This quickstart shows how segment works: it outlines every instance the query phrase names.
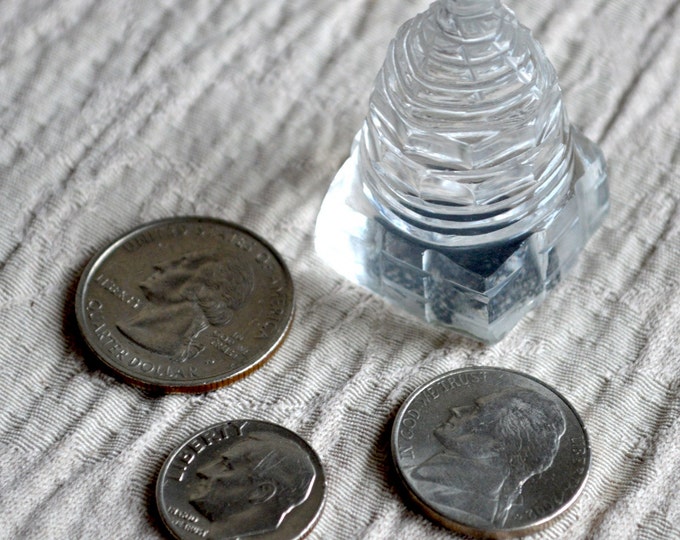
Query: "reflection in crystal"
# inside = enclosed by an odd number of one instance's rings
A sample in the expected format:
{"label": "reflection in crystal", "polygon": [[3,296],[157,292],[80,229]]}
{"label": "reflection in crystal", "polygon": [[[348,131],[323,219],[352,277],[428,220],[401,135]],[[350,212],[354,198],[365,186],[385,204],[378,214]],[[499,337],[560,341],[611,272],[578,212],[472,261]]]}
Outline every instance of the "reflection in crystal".
{"label": "reflection in crystal", "polygon": [[324,201],[317,223],[316,242],[318,253],[339,272],[431,322],[446,325],[485,341],[498,341],[549,290],[574,263],[585,242],[600,224],[608,208],[605,162],[600,150],[567,121],[555,72],[537,41],[498,0],[441,0],[400,28],[376,80],[366,119],[354,142],[351,156],[338,173]]}

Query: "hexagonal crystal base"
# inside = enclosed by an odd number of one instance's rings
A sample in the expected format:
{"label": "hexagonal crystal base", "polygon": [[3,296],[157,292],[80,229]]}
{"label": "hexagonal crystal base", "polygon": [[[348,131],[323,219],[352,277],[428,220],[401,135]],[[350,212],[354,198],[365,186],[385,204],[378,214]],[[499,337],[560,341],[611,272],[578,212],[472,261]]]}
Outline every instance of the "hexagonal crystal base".
{"label": "hexagonal crystal base", "polygon": [[602,221],[608,208],[608,194],[604,159],[599,148],[572,127],[574,150],[574,174],[570,191],[562,204],[532,230],[508,240],[470,247],[444,247],[427,244],[408,236],[385,220],[366,195],[359,173],[356,147],[336,176],[322,205],[317,222],[315,239],[317,252],[331,267],[352,281],[373,291],[410,313],[431,323],[445,326],[488,343],[498,342],[530,310],[538,305],[574,264],[585,243]]}

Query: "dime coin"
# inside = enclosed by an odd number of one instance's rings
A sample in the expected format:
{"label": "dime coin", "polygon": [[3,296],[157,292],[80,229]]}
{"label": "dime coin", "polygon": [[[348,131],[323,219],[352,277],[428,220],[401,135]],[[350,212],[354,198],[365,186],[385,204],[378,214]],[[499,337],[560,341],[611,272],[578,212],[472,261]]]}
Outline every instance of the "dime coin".
{"label": "dime coin", "polygon": [[103,362],[128,382],[174,392],[207,391],[245,375],[265,361],[283,340],[293,318],[294,300],[292,280],[285,263],[270,245],[251,232],[237,225],[210,218],[182,217],[153,222],[139,227],[115,241],[92,260],[83,272],[76,295],[76,312],[78,323],[88,345]]}
{"label": "dime coin", "polygon": [[255,540],[278,540],[302,538],[308,534],[320,516],[325,496],[325,477],[318,456],[306,442],[289,430],[267,422],[248,420],[237,420],[214,425],[196,434],[179,446],[167,459],[159,475],[156,490],[157,505],[164,524],[176,538],[189,540],[198,538],[225,539],[249,538]]}
{"label": "dime coin", "polygon": [[493,368],[469,368],[446,373],[417,389],[400,408],[392,430],[392,454],[396,469],[408,493],[420,510],[434,520],[456,531],[476,536],[506,538],[530,533],[545,527],[567,509],[582,491],[589,470],[590,452],[586,431],[578,415],[563,397],[537,379],[512,371]]}

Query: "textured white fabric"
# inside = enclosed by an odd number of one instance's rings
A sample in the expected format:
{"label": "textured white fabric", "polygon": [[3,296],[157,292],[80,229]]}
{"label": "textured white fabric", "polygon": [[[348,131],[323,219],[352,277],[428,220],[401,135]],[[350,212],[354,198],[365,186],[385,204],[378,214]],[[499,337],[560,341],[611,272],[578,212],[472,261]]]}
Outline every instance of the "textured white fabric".
{"label": "textured white fabric", "polygon": [[[450,538],[456,536],[408,508],[397,491],[389,461],[389,428],[398,407],[416,386],[447,370],[475,364],[521,369],[558,388],[583,416],[592,440],[592,473],[582,498],[566,517],[535,538],[651,539],[680,537],[680,423],[679,419],[680,223],[678,217],[680,145],[680,3],[676,0],[512,0],[510,5],[541,41],[559,74],[570,119],[601,145],[609,162],[612,207],[604,226],[590,242],[572,276],[502,342],[489,348],[415,321],[339,277],[316,258],[311,244],[314,220],[322,198],[364,116],[370,89],[391,37],[401,23],[427,7],[427,0],[60,0],[0,1],[0,390],[0,538],[162,538],[164,534],[154,507],[154,482],[165,456],[190,433],[223,419],[254,418],[280,423],[302,435],[318,451],[327,472],[327,505],[311,538]],[[264,367],[229,387],[203,395],[153,395],[114,379],[86,354],[74,320],[74,292],[80,272],[90,257],[117,235],[152,219],[188,214],[207,215],[238,222],[267,238],[286,258],[297,286],[297,316],[287,341]]]}

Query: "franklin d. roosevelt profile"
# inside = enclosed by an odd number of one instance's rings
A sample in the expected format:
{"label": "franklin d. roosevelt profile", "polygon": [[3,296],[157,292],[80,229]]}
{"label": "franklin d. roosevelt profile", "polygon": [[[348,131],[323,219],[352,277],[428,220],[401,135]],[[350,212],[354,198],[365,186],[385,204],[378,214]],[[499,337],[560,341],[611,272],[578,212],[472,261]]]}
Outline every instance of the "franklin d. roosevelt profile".
{"label": "franklin d. roosevelt profile", "polygon": [[442,451],[430,457],[414,469],[412,476],[427,500],[445,509],[454,510],[453,515],[461,517],[472,525],[483,527],[503,527],[512,507],[521,495],[523,485],[530,478],[550,468],[559,448],[560,440],[565,431],[565,420],[558,406],[537,392],[527,389],[514,387],[484,396],[469,406],[453,408],[449,419],[435,429],[433,434],[443,447]]}
{"label": "franklin d. roosevelt profile", "polygon": [[211,538],[240,538],[276,530],[292,510],[306,501],[311,491],[316,474],[311,460],[299,446],[287,440],[264,433],[245,435],[226,450],[216,459],[199,468],[197,472],[198,479],[189,489],[189,503],[200,513],[212,522],[209,529]]}
{"label": "franklin d. roosevelt profile", "polygon": [[200,334],[212,326],[219,327],[227,325],[231,320],[235,311],[241,307],[253,291],[254,281],[252,268],[213,252],[193,252],[178,258],[155,265],[152,273],[139,284],[147,301],[138,312],[128,319],[117,324],[117,328],[130,340],[152,352],[170,357],[173,361],[184,362],[198,355],[204,348],[196,342]]}

